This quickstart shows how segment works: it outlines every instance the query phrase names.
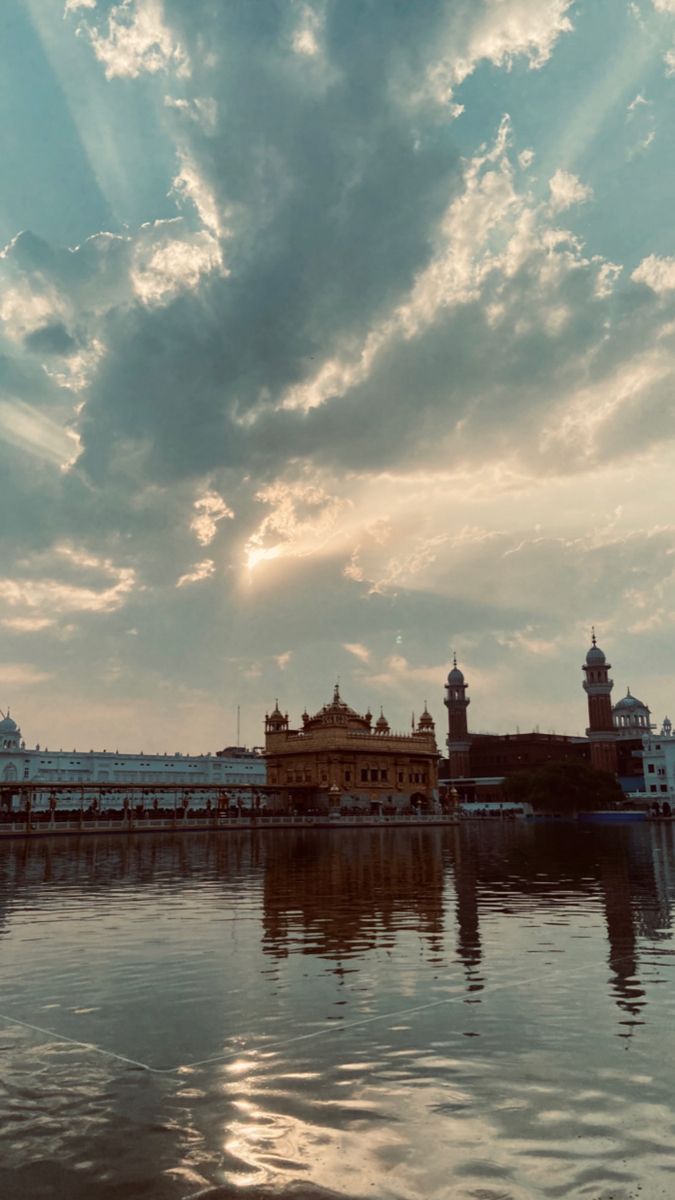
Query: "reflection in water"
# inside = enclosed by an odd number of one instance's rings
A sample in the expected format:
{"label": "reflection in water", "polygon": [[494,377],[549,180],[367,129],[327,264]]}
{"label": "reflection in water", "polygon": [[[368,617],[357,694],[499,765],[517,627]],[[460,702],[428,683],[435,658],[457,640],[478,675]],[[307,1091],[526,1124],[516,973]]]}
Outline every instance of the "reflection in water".
{"label": "reflection in water", "polygon": [[443,845],[433,829],[376,830],[362,831],[335,831],[332,836],[321,838],[310,830],[279,838],[266,862],[263,899],[264,951],[278,958],[295,950],[341,962],[382,946],[393,947],[396,929],[413,928],[434,955],[442,952],[444,880]]}
{"label": "reflection in water", "polygon": [[466,1003],[480,1003],[478,993],[483,990],[483,980],[480,972],[482,955],[481,948],[478,901],[476,845],[469,842],[458,831],[454,839],[453,848],[455,890],[456,894],[457,948],[458,957],[464,966],[468,990],[471,994]]}
{"label": "reflection in water", "polygon": [[[606,829],[484,823],[453,829],[290,831],[274,834],[145,836],[23,842],[0,845],[0,1157],[6,1165],[3,1194],[48,1199],[211,1196],[377,1197],[382,1200],[569,1197],[669,1195],[675,1116],[669,1084],[673,1063],[671,911],[675,881],[674,837],[671,827]],[[90,1044],[165,1070],[159,1075],[96,1052]]]}

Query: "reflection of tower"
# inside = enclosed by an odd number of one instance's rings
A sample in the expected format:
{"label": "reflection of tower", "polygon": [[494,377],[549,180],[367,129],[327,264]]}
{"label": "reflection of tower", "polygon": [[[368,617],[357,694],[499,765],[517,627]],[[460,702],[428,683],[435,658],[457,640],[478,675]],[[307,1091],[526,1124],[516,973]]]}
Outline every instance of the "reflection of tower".
{"label": "reflection of tower", "polygon": [[592,635],[592,646],[588,651],[583,669],[586,677],[583,685],[588,697],[589,725],[586,732],[591,744],[591,764],[596,768],[617,774],[616,732],[613,717],[611,698],[613,682],[608,676],[612,665],[607,662],[603,652],[597,645],[594,629]]}
{"label": "reflection of tower", "polygon": [[[467,830],[457,831],[455,839],[455,860],[454,865],[456,898],[457,902],[456,909],[458,929],[457,954],[464,967],[467,981],[467,991],[471,993],[480,993],[484,987],[481,971],[482,953],[480,935],[477,890],[477,873],[476,848],[469,840]],[[478,995],[473,995],[466,1003],[479,1003]]]}
{"label": "reflection of tower", "polygon": [[448,710],[448,736],[446,744],[448,751],[449,775],[450,780],[464,778],[470,775],[469,753],[470,745],[467,718],[467,709],[470,701],[466,694],[467,686],[462,671],[458,668],[455,654],[453,660],[453,667],[448,676],[445,690],[446,694],[444,702]]}
{"label": "reflection of tower", "polygon": [[607,853],[602,864],[602,881],[608,939],[610,945],[609,964],[613,972],[613,984],[617,1005],[627,1016],[621,1023],[630,1026],[640,1023],[637,1019],[645,1006],[645,991],[637,977],[638,959],[637,940],[633,913],[631,883],[625,851],[621,853]]}

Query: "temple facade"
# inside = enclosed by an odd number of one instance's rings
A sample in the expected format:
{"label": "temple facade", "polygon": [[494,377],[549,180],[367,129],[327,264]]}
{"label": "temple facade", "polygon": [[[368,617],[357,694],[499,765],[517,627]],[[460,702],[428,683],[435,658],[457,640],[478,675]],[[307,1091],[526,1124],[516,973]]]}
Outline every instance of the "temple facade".
{"label": "temple facade", "polygon": [[438,758],[434,722],[426,708],[408,735],[393,732],[382,712],[375,722],[370,711],[362,716],[344,702],[336,684],[332,699],[312,717],[305,711],[300,728],[290,728],[288,715],[281,712],[277,703],[265,720],[265,753],[268,786],[275,789],[280,807],[295,812],[338,810],[369,813],[380,812],[435,811],[438,805]]}

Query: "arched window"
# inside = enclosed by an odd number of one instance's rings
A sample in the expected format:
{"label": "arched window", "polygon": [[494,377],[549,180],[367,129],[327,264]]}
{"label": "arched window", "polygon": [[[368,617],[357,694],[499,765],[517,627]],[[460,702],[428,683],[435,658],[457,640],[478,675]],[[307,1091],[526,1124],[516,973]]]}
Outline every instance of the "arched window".
{"label": "arched window", "polygon": [[9,763],[5,768],[3,775],[3,779],[6,781],[12,781],[18,778],[17,770],[14,764]]}

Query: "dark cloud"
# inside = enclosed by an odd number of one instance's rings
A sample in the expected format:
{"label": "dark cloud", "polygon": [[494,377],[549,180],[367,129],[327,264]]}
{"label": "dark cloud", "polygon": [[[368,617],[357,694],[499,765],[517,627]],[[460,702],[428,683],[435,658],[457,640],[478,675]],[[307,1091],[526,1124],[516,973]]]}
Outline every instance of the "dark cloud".
{"label": "dark cloud", "polygon": [[76,349],[77,342],[68,332],[65,326],[59,322],[51,322],[28,334],[24,340],[26,348],[37,353],[45,353],[49,355],[67,355]]}

